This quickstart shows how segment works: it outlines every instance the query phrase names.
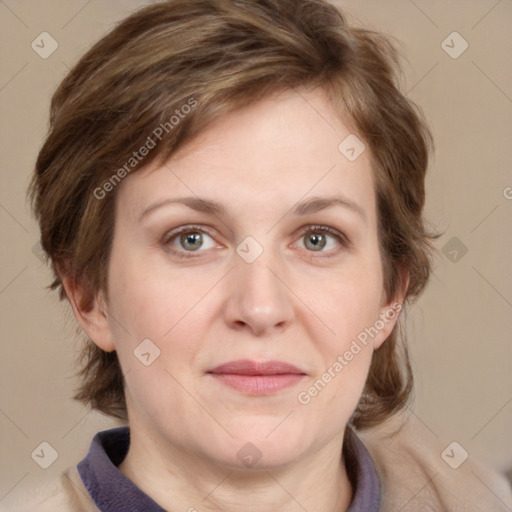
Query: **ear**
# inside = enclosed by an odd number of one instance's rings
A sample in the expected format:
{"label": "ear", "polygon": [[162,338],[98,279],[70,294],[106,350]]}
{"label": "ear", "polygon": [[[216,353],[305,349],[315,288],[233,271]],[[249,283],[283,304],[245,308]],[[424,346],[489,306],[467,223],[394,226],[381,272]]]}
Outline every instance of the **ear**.
{"label": "ear", "polygon": [[61,277],[61,278],[67,297],[70,303],[77,321],[82,329],[95,344],[106,352],[110,352],[115,350],[115,346],[107,314],[106,302],[101,292],[96,294],[91,293],[84,284],[76,280],[69,276]]}
{"label": "ear", "polygon": [[375,350],[381,346],[390,335],[398,320],[399,316],[404,304],[405,298],[409,283],[409,274],[405,268],[400,268],[400,285],[397,292],[394,297],[387,298],[384,289],[383,291],[379,317],[376,321],[375,326],[378,330],[378,334],[373,341],[373,346]]}

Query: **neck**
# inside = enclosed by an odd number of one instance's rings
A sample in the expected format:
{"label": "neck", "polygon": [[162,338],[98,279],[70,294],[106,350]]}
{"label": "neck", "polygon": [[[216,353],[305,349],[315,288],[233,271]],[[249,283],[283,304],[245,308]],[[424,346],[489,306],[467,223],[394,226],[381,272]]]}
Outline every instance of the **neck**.
{"label": "neck", "polygon": [[313,455],[307,456],[284,467],[261,469],[236,469],[225,467],[187,452],[179,447],[173,446],[142,436],[132,430],[129,452],[118,468],[124,475],[167,511],[211,512],[221,510],[226,511],[249,512],[302,512],[306,510],[322,510],[336,512],[344,512],[348,509],[353,493],[342,455],[343,438],[337,438]]}

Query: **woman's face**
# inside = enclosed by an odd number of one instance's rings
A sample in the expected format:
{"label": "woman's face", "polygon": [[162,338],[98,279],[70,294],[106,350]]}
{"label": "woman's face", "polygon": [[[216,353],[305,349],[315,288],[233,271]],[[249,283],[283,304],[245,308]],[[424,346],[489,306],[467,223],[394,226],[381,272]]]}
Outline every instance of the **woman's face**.
{"label": "woman's face", "polygon": [[276,467],[311,455],[328,446],[339,447],[348,421],[362,393],[373,351],[386,339],[398,316],[397,306],[385,300],[377,230],[376,203],[368,152],[352,137],[343,142],[352,131],[335,116],[322,91],[289,91],[223,117],[161,167],[148,167],[126,178],[118,189],[113,245],[109,265],[107,327],[97,343],[117,351],[124,373],[131,426],[175,448],[231,467],[257,463],[261,467]]}

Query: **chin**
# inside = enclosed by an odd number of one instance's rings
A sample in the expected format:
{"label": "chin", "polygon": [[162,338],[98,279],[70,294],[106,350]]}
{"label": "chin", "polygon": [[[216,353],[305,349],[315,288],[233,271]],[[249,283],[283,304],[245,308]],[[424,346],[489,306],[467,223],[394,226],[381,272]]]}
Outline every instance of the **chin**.
{"label": "chin", "polygon": [[223,458],[217,459],[220,464],[231,470],[239,472],[249,472],[254,473],[260,471],[271,471],[281,469],[286,467],[297,461],[298,455],[296,451],[291,450],[287,447],[286,451],[276,451],[272,448],[268,447],[264,447],[249,442],[236,449],[234,458],[233,453],[227,454]]}
{"label": "chin", "polygon": [[304,453],[307,447],[308,441],[298,433],[284,428],[279,433],[276,427],[282,419],[276,422],[274,417],[273,421],[264,422],[256,427],[253,422],[244,429],[233,432],[234,438],[230,440],[228,453],[224,453],[224,463],[232,469],[265,470],[271,470],[285,467],[294,461]]}

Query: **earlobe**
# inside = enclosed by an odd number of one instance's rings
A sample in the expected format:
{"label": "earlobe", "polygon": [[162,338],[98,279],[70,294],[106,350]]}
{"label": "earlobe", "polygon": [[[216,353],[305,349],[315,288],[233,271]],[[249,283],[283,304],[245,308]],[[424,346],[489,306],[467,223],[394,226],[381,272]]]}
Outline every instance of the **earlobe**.
{"label": "earlobe", "polygon": [[378,349],[386,340],[390,335],[398,321],[403,305],[398,299],[382,308],[378,319],[375,324],[379,334],[375,337],[373,345],[374,349]]}
{"label": "earlobe", "polygon": [[70,303],[77,321],[82,329],[93,342],[104,351],[110,352],[115,350],[115,345],[112,334],[105,301],[101,292],[94,295],[87,291],[85,286],[68,275],[61,278],[68,299]]}
{"label": "earlobe", "polygon": [[381,346],[390,335],[398,321],[398,319],[403,308],[406,295],[409,283],[409,275],[406,269],[401,269],[401,285],[394,298],[390,301],[385,299],[385,294],[383,291],[383,303],[380,310],[380,314],[376,324],[379,333],[374,340],[373,346],[375,350]]}

